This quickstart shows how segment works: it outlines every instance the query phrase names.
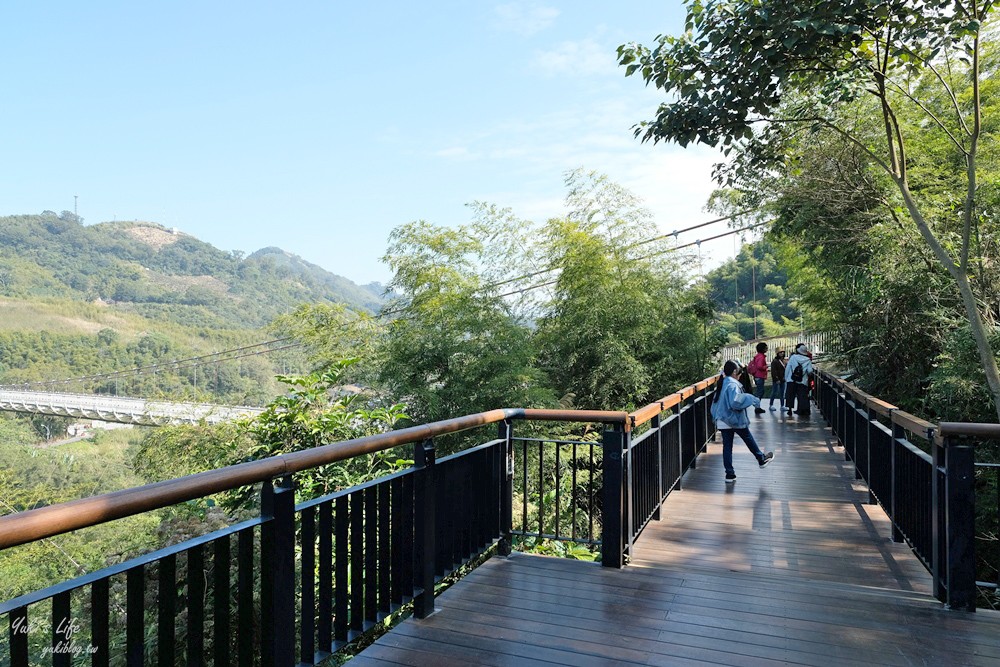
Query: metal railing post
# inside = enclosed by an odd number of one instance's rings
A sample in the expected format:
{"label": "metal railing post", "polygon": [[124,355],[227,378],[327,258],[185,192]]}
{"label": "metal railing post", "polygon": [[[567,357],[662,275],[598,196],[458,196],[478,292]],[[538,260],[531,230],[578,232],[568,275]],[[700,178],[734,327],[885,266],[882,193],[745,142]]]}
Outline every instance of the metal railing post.
{"label": "metal railing post", "polygon": [[946,437],[944,441],[946,474],[945,507],[947,537],[946,548],[947,588],[947,604],[949,608],[975,611],[976,602],[975,551],[975,521],[974,448],[967,436]]}
{"label": "metal railing post", "polygon": [[872,488],[873,478],[871,449],[874,438],[873,435],[877,421],[877,413],[866,404],[866,417],[867,421],[866,436],[866,467],[867,475],[866,484],[868,488],[868,505],[876,505],[877,501]]}
{"label": "metal railing post", "polygon": [[[663,464],[663,434],[661,426],[661,414],[657,413],[651,420],[650,428],[654,430],[656,441],[656,458],[657,484],[657,497],[656,506],[652,518],[658,522],[661,518],[661,507],[663,500],[664,474],[665,472]],[[663,407],[661,402],[660,407],[662,412]]]}
{"label": "metal railing post", "polygon": [[684,464],[684,453],[682,419],[681,415],[683,406],[683,400],[677,403],[674,408],[674,412],[676,416],[675,420],[677,431],[678,468],[679,472],[675,490],[682,490],[683,484],[683,476],[686,471]]}
{"label": "metal railing post", "polygon": [[890,417],[890,422],[892,427],[892,431],[890,445],[890,496],[888,505],[890,509],[891,541],[898,543],[903,541],[903,536],[898,527],[899,519],[897,512],[897,501],[899,481],[898,481],[897,458],[897,439],[905,439],[905,433],[902,427],[892,422]]}
{"label": "metal railing post", "polygon": [[295,533],[294,484],[291,477],[287,475],[274,487],[271,482],[265,482],[262,487],[262,516],[271,520],[262,526],[261,549],[262,664],[283,667],[295,664]]}
{"label": "metal railing post", "polygon": [[414,465],[417,470],[414,488],[414,573],[419,591],[414,598],[414,613],[417,618],[425,618],[435,612],[434,590],[435,586],[436,521],[435,465],[436,451],[432,437],[423,441],[414,443]]}
{"label": "metal railing post", "polygon": [[624,500],[624,506],[623,527],[625,540],[624,551],[626,564],[631,557],[634,543],[635,531],[634,510],[635,478],[632,442],[632,433],[630,429],[624,432],[624,461],[625,465]]}
{"label": "metal railing post", "polygon": [[510,556],[512,549],[512,515],[514,462],[512,422],[509,418],[498,424],[498,439],[503,440],[503,467],[500,472],[503,477],[500,484],[500,533],[501,537],[498,546],[498,554],[505,557]]}
{"label": "metal railing post", "polygon": [[944,464],[944,441],[935,440],[931,442],[932,459],[931,498],[931,528],[932,550],[931,567],[933,594],[938,601],[946,602],[945,568],[942,562],[943,551],[942,542],[945,538],[944,514],[941,501],[942,497],[940,480],[945,471]]}
{"label": "metal railing post", "polygon": [[626,438],[622,424],[610,424],[604,430],[602,442],[602,473],[603,477],[602,494],[602,566],[620,568],[623,564],[623,451]]}

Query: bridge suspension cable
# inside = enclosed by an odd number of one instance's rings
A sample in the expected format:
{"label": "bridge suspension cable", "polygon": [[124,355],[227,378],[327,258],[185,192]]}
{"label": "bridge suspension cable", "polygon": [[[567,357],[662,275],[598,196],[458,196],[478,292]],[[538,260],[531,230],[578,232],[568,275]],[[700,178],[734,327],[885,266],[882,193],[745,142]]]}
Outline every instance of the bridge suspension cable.
{"label": "bridge suspension cable", "polygon": [[[759,211],[761,209],[749,209],[694,225],[652,237],[624,246],[623,250],[627,250],[671,237],[676,239],[679,234],[684,233],[732,219],[740,216]],[[516,277],[488,284],[480,288],[484,290],[527,279],[557,270],[560,267],[550,266],[550,267]],[[712,240],[728,234],[723,234],[694,242],[699,244],[703,241]],[[687,247],[691,244],[675,247],[675,249]]]}
{"label": "bridge suspension cable", "polygon": [[[774,221],[764,221],[766,222],[757,223],[736,229],[704,239],[700,239],[693,242],[672,247],[632,259],[634,261],[640,261],[686,248],[696,246],[700,247],[701,243],[721,238],[767,225]],[[511,296],[557,284],[558,280],[556,279],[497,295],[501,297]]]}

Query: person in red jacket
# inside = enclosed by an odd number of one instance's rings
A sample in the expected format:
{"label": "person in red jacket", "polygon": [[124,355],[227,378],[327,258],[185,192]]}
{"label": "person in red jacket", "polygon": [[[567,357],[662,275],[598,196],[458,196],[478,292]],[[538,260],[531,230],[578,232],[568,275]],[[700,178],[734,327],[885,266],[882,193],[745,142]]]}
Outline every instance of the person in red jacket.
{"label": "person in red jacket", "polygon": [[[757,353],[747,366],[747,370],[753,379],[755,385],[754,394],[758,399],[762,399],[764,390],[765,382],[769,372],[769,365],[766,358],[766,353],[768,349],[767,343],[761,342],[756,345]],[[766,411],[759,406],[755,406],[755,414],[761,414]]]}

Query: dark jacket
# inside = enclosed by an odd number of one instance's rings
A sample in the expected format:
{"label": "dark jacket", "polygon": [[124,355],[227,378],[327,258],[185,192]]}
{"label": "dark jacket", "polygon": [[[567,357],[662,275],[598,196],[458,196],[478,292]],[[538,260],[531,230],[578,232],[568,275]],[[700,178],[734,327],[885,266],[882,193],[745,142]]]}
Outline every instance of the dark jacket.
{"label": "dark jacket", "polygon": [[785,370],[785,364],[783,364],[779,358],[775,357],[771,363],[770,369],[772,382],[777,383],[784,382]]}

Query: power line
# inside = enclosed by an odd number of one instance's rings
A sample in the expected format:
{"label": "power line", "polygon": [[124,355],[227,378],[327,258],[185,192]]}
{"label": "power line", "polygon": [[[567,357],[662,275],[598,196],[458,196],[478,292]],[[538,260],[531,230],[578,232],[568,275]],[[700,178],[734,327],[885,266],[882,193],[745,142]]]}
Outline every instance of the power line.
{"label": "power line", "polygon": [[[253,349],[291,340],[292,335],[254,344],[207,354],[127,369],[105,373],[54,380],[30,382],[11,386],[42,386],[90,380],[107,379],[163,369],[171,370],[215,363],[220,363],[229,360],[269,353],[302,345],[302,343],[296,343],[272,349],[264,350],[254,353],[222,358],[214,358]],[[205,359],[212,359],[212,361],[196,364],[186,363]]]}
{"label": "power line", "polygon": [[[303,346],[302,341],[275,348],[237,355],[232,354],[292,340],[292,335],[213,353],[107,373],[54,380],[25,383],[10,386],[46,386],[91,380],[109,379],[163,369],[175,371],[250,357]],[[636,242],[621,249],[628,250],[691,231],[756,211],[760,209],[749,209]],[[643,256],[631,259],[631,261],[640,261],[692,246],[700,247],[702,243],[763,226],[770,222],[764,222],[740,228],[685,244],[675,246]],[[545,269],[484,285],[475,291],[479,292],[552,272],[561,267],[553,266]],[[557,284],[558,280],[552,280],[499,294],[498,298],[513,296]],[[374,319],[381,319],[403,311],[403,306],[375,314]],[[339,329],[344,329],[349,325],[345,322]]]}
{"label": "power line", "polygon": [[[700,239],[690,243],[672,247],[639,257],[631,259],[631,261],[640,261],[652,258],[657,256],[689,247],[698,246],[702,243],[757,228],[771,223],[773,221],[767,221],[736,229],[704,239]],[[552,280],[546,282],[530,286],[517,290],[498,295],[498,297],[502,297],[511,296],[557,284],[559,280]]]}

